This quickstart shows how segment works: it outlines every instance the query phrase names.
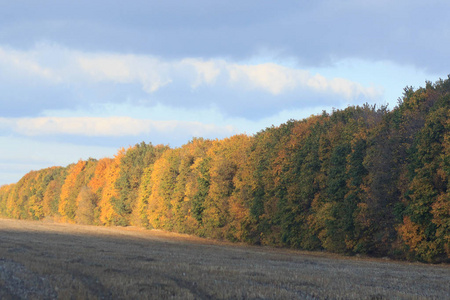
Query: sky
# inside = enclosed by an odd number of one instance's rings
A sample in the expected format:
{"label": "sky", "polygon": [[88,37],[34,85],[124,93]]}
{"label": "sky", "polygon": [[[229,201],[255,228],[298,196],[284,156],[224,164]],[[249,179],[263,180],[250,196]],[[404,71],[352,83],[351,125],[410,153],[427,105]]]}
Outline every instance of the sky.
{"label": "sky", "polygon": [[242,133],[252,135],[272,125],[277,126],[291,119],[303,119],[313,115],[364,103],[383,105],[393,109],[406,86],[421,87],[428,81],[434,82],[450,75],[450,2],[446,0],[417,1],[413,0],[325,0],[279,1],[259,0],[236,1],[176,0],[93,1],[0,0],[0,185],[17,182],[27,172],[53,166],[65,166],[81,159],[111,157],[122,147],[126,148],[142,141],[179,147],[196,137],[219,139]]}

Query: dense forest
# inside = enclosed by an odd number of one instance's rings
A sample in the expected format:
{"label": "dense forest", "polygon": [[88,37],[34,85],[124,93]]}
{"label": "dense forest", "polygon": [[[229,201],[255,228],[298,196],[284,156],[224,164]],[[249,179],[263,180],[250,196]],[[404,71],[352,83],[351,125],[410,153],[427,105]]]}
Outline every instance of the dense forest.
{"label": "dense forest", "polygon": [[18,183],[2,186],[0,190],[0,215],[13,218],[41,220],[47,218],[59,221],[86,224],[126,226],[130,225],[162,229],[206,237],[257,244],[351,254],[360,254],[430,262],[450,261],[450,77],[435,83],[427,82],[424,88],[406,88],[396,107],[390,110],[383,106],[362,105],[313,116],[303,120],[291,120],[277,127],[270,127],[252,136],[238,135],[221,140],[211,140],[196,138],[179,148],[141,143],[127,149],[121,149],[114,158],[81,160],[66,167],[55,167],[27,173]]}

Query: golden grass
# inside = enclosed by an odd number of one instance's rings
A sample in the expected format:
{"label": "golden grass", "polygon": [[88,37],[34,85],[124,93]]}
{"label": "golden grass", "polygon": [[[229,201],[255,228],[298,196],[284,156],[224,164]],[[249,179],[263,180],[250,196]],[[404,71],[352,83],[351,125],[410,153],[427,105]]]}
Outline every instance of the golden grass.
{"label": "golden grass", "polygon": [[130,227],[124,228],[87,226],[58,223],[24,221],[0,219],[0,299],[231,299],[432,299],[450,299],[450,267],[446,265],[430,265],[415,263],[396,262],[377,259],[352,258],[322,253],[312,253],[273,248],[239,245],[160,231]]}

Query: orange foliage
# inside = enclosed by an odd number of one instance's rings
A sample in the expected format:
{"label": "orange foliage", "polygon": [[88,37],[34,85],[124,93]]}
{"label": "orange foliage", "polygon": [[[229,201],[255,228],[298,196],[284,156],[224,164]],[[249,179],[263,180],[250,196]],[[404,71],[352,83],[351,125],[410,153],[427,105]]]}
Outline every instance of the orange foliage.
{"label": "orange foliage", "polygon": [[399,234],[406,245],[408,245],[412,251],[416,251],[418,249],[418,245],[421,243],[424,238],[424,234],[422,229],[421,229],[419,225],[412,222],[410,218],[406,216],[405,218],[404,216],[403,222],[398,229]]}
{"label": "orange foliage", "polygon": [[96,167],[93,178],[90,181],[88,185],[91,190],[93,193],[97,193],[106,183],[106,175],[108,168],[113,162],[114,160],[110,158],[104,158],[99,160],[96,166]]}

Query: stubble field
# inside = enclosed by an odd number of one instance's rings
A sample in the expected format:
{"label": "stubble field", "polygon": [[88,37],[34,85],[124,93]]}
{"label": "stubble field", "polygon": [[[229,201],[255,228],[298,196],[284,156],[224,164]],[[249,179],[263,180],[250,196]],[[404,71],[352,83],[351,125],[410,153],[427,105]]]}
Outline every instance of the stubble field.
{"label": "stubble field", "polygon": [[450,267],[446,265],[430,265],[373,259],[351,258],[321,253],[312,253],[232,244],[159,231],[152,231],[135,228],[99,227],[54,223],[0,219],[0,299],[450,299]]}

